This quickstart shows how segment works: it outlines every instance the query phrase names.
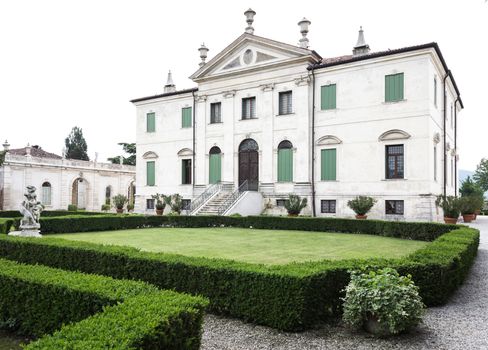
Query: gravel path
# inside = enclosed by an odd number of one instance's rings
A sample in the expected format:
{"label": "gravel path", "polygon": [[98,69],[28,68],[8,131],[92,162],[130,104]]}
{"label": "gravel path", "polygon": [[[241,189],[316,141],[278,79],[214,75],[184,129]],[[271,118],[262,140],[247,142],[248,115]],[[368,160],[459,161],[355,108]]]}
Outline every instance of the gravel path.
{"label": "gravel path", "polygon": [[353,349],[357,350],[368,349],[461,349],[465,350],[478,349],[488,349],[488,216],[481,217],[471,226],[481,230],[481,243],[477,258],[467,279],[464,284],[451,299],[449,303],[442,307],[429,308],[421,326],[411,334],[401,336],[390,339],[375,339],[363,333],[353,333],[339,326],[327,326],[314,330],[301,333],[290,333],[280,332],[266,327],[256,326],[236,320],[209,315],[205,319],[202,349],[239,350],[298,349],[302,350],[335,349]]}

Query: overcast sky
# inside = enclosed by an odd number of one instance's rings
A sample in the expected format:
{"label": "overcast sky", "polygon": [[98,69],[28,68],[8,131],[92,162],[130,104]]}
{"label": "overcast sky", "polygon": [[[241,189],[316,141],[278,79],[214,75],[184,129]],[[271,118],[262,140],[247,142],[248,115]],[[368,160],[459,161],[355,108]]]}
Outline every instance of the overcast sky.
{"label": "overcast sky", "polygon": [[172,70],[177,89],[195,86],[188,78],[198,67],[199,60],[198,48],[203,41],[207,44],[210,59],[241,34],[246,25],[243,13],[249,6],[257,12],[254,23],[255,34],[295,45],[300,37],[297,22],[304,16],[312,21],[309,36],[311,47],[325,57],[349,54],[356,41],[358,26],[363,25],[367,42],[373,51],[391,49],[434,41],[438,42],[446,60],[459,86],[465,107],[459,118],[460,169],[474,169],[482,157],[488,157],[488,115],[486,107],[488,72],[488,4],[485,0],[453,1],[440,0],[404,1],[258,1],[254,0],[240,1],[137,1],[1,0],[0,5],[0,141],[7,139],[13,148],[38,144],[48,151],[61,153],[65,138],[75,124],[83,128],[91,159],[97,151],[101,160],[122,153],[116,142],[135,142],[135,109],[129,99],[162,93],[168,69]]}

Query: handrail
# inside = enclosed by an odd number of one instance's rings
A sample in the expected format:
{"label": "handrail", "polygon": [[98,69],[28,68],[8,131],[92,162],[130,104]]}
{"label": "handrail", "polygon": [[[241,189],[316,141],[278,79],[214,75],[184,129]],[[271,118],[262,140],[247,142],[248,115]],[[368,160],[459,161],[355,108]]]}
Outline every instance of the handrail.
{"label": "handrail", "polygon": [[246,190],[247,192],[249,187],[248,184],[248,180],[245,180],[231,195],[227,197],[223,203],[218,209],[217,211],[219,216],[226,212],[240,197]]}
{"label": "handrail", "polygon": [[216,182],[210,186],[194,200],[191,202],[189,210],[190,215],[194,213],[197,210],[204,204],[205,204],[208,199],[216,193],[220,191],[222,187],[222,182]]}

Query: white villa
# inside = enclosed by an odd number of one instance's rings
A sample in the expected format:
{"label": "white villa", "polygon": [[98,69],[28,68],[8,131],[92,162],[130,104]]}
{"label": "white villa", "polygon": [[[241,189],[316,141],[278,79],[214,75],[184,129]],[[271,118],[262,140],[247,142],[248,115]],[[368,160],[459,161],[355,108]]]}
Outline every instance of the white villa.
{"label": "white villa", "polygon": [[135,192],[135,167],[131,166],[99,162],[95,159],[94,161],[87,161],[68,159],[46,151],[38,146],[28,146],[11,150],[7,140],[3,145],[5,151],[3,162],[0,162],[0,210],[18,210],[23,200],[26,186],[31,185],[36,187],[38,198],[47,210],[66,210],[70,204],[89,211],[100,211],[103,204],[109,203],[116,194],[126,195],[132,203]]}
{"label": "white villa", "polygon": [[137,129],[136,212],[154,212],[154,201],[150,195],[180,193],[185,200],[190,214],[284,214],[284,200],[292,193],[308,198],[308,206],[302,213],[314,216],[352,217],[354,213],[346,204],[357,195],[368,195],[378,200],[369,214],[370,218],[438,221],[443,214],[435,207],[435,197],[440,194],[457,194],[457,117],[463,105],[458,88],[437,44],[432,43],[372,53],[366,43],[362,28],[351,54],[338,57],[323,58],[315,51],[310,49],[307,37],[310,21],[304,19],[299,22],[301,37],[298,47],[255,35],[253,25],[255,11],[245,11],[248,26],[244,33],[217,55],[206,62],[208,49],[204,45],[200,48],[201,66],[189,77],[197,84],[194,89],[176,90],[170,73],[162,94],[131,100],[136,107]]}

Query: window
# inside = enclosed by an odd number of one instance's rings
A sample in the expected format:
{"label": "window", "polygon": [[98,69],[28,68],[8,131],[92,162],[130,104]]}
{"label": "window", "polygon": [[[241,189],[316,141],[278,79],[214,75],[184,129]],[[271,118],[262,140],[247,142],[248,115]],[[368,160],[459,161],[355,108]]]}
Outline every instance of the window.
{"label": "window", "polygon": [[185,210],[190,210],[191,202],[191,200],[189,199],[182,199],[182,209]]}
{"label": "window", "polygon": [[153,199],[146,199],[146,209],[154,209],[155,207],[155,200]]}
{"label": "window", "polygon": [[44,182],[42,185],[42,204],[47,205],[51,205],[51,184],[48,182]]}
{"label": "window", "polygon": [[284,115],[293,113],[292,112],[292,91],[288,91],[284,92],[280,92],[279,95],[279,115]]}
{"label": "window", "polygon": [[242,101],[242,119],[252,119],[256,118],[256,98],[254,97],[251,97],[247,98],[243,98]]}
{"label": "window", "polygon": [[155,184],[155,162],[153,161],[148,161],[146,164],[146,185],[149,186],[154,186]]}
{"label": "window", "polygon": [[286,199],[277,199],[276,202],[276,206],[279,207],[285,207],[286,201]]}
{"label": "window", "polygon": [[293,182],[293,147],[290,141],[285,140],[281,142],[278,146],[278,182]]}
{"label": "window", "polygon": [[106,188],[105,199],[105,204],[110,205],[111,203],[111,193],[112,189],[111,186],[107,186]]}
{"label": "window", "polygon": [[149,132],[155,132],[155,113],[147,113],[146,116],[146,131]]}
{"label": "window", "polygon": [[437,165],[437,146],[434,146],[434,180],[437,181],[437,174],[438,170]]}
{"label": "window", "polygon": [[385,102],[391,102],[400,101],[404,99],[404,73],[397,73],[399,74],[385,75]]}
{"label": "window", "polygon": [[397,215],[403,215],[404,213],[404,201],[402,200],[386,200],[385,203],[386,214]]}
{"label": "window", "polygon": [[182,184],[190,184],[192,183],[191,176],[192,171],[191,166],[191,159],[183,159],[182,162]]}
{"label": "window", "polygon": [[336,200],[321,200],[321,213],[336,213]]}
{"label": "window", "polygon": [[321,89],[321,109],[324,110],[335,109],[336,107],[336,84],[329,84],[331,85],[322,86]]}
{"label": "window", "polygon": [[188,128],[192,127],[192,109],[191,107],[187,107],[182,109],[182,128]]}
{"label": "window", "polygon": [[386,179],[404,179],[404,145],[387,145],[386,148]]}
{"label": "window", "polygon": [[214,146],[210,149],[209,154],[209,183],[212,184],[217,183],[221,181],[221,151],[219,147]]}
{"label": "window", "polygon": [[222,122],[221,117],[221,102],[216,102],[218,103],[211,103],[210,108],[211,115],[210,118],[210,122],[211,124],[216,123],[220,123]]}
{"label": "window", "polygon": [[434,77],[434,104],[437,108],[437,78]]}
{"label": "window", "polygon": [[336,181],[336,149],[321,149],[321,181]]}

